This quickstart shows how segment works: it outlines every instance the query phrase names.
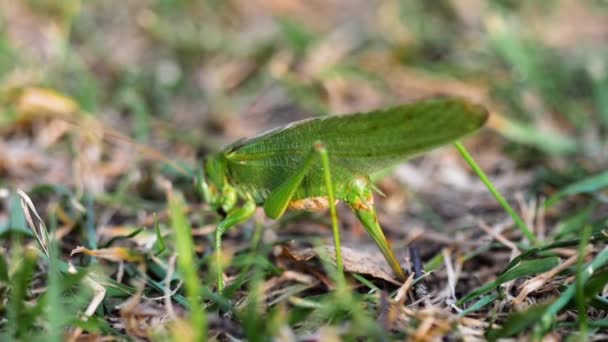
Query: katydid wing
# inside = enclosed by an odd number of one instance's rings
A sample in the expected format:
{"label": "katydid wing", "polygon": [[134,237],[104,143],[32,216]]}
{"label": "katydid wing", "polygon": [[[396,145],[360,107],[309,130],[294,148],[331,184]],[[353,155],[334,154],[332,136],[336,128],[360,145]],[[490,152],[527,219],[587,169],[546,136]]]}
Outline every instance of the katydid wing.
{"label": "katydid wing", "polygon": [[[316,141],[322,142],[328,152],[334,185],[340,199],[340,189],[356,176],[366,176],[402,162],[411,157],[431,149],[459,139],[482,126],[488,115],[484,108],[457,98],[438,98],[365,113],[309,119],[297,122],[230,146],[222,154],[225,158],[227,176],[232,185],[243,191],[258,195],[258,203],[262,204],[270,193],[300,166]],[[321,162],[317,161],[300,186],[293,199],[326,196]]]}

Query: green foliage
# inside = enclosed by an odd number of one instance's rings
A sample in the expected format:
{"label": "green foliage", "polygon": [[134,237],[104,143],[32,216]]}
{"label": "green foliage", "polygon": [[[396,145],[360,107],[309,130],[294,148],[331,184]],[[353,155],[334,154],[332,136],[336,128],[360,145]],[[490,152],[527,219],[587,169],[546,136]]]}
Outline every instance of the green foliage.
{"label": "green foliage", "polygon": [[10,286],[10,300],[7,306],[7,317],[9,322],[15,322],[8,325],[8,335],[18,339],[24,338],[33,327],[34,319],[36,312],[26,306],[27,293],[36,265],[37,255],[36,251],[32,249],[24,250],[20,265],[11,277]]}
{"label": "green foliage", "polygon": [[192,338],[196,341],[202,340],[207,334],[207,320],[205,312],[200,302],[202,293],[200,280],[197,275],[194,258],[194,249],[191,234],[191,227],[184,212],[185,208],[184,200],[181,193],[176,193],[171,196],[169,203],[169,208],[172,226],[175,230],[176,250],[178,254],[178,263],[179,269],[184,279],[188,301],[190,308],[190,326],[193,330],[193,334]]}

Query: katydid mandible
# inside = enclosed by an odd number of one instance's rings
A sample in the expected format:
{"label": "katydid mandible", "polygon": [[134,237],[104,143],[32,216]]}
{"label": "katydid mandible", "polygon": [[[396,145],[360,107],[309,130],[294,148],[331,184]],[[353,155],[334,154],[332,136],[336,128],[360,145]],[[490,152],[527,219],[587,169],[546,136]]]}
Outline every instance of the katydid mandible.
{"label": "katydid mandible", "polygon": [[338,223],[335,205],[337,200],[345,202],[354,212],[398,278],[405,281],[406,276],[379,224],[373,204],[373,186],[370,176],[377,172],[400,163],[413,156],[461,138],[475,131],[485,123],[489,114],[483,107],[471,103],[464,99],[447,97],[424,100],[395,107],[350,115],[322,117],[299,121],[246,140],[237,141],[219,153],[208,156],[204,161],[203,174],[198,184],[204,199],[215,210],[224,214],[224,219],[216,226],[215,245],[218,292],[222,292],[221,242],[222,234],[232,227],[248,220],[254,213],[257,206],[263,206],[267,216],[273,219],[279,219],[289,207],[301,210],[312,210],[330,207],[337,269],[342,277],[343,271]]}

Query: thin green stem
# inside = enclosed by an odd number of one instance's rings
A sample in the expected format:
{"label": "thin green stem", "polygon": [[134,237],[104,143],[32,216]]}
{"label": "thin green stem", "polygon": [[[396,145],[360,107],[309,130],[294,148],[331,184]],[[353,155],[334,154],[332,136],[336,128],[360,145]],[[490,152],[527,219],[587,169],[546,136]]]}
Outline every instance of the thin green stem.
{"label": "thin green stem", "polygon": [[201,341],[205,339],[207,335],[207,319],[205,311],[201,301],[201,282],[198,276],[195,258],[194,244],[191,234],[191,228],[185,213],[185,205],[183,197],[178,191],[169,195],[169,208],[171,223],[175,231],[175,239],[178,256],[177,261],[179,270],[182,275],[189,304],[190,304],[190,325],[194,334],[193,341]]}
{"label": "thin green stem", "polygon": [[334,190],[331,175],[329,159],[326,148],[321,147],[319,150],[323,167],[328,198],[331,218],[334,241],[336,262],[338,273],[338,280],[341,286],[344,282],[344,270],[341,252],[341,247],[338,220],[336,211]]}
{"label": "thin green stem", "polygon": [[583,272],[584,272],[585,252],[588,245],[591,234],[591,225],[586,225],[583,231],[578,250],[576,279],[575,286],[576,288],[575,299],[578,311],[579,331],[578,341],[586,341],[588,334],[588,328],[587,313],[585,293],[585,282]]}
{"label": "thin green stem", "polygon": [[217,287],[217,293],[222,294],[224,286],[223,281],[222,275],[223,271],[222,264],[222,256],[221,247],[222,231],[218,226],[215,233],[215,249],[216,265]]}
{"label": "thin green stem", "polygon": [[456,142],[454,145],[471,168],[488,189],[497,201],[512,218],[519,229],[533,245],[538,245],[538,241],[536,237],[517,213],[502,195],[495,187],[484,172],[475,161],[466,149],[460,142]]}

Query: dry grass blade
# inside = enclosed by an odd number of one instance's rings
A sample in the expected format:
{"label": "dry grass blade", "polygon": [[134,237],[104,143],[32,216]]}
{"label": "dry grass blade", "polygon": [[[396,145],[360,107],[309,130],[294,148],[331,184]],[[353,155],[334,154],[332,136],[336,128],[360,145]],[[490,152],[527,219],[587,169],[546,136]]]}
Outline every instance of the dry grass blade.
{"label": "dry grass blade", "polygon": [[[39,215],[33,203],[30,198],[25,192],[21,190],[17,190],[17,194],[21,197],[21,206],[26,219],[40,246],[43,251],[47,257],[50,257],[49,246],[49,235],[48,230],[44,222]],[[32,218],[31,213],[33,213],[35,217],[38,222],[38,225],[35,224]]]}
{"label": "dry grass blade", "polygon": [[164,281],[165,285],[165,291],[164,300],[167,314],[173,321],[176,317],[175,310],[174,310],[172,301],[171,300],[172,295],[177,292],[177,291],[181,286],[181,281],[174,291],[170,291],[171,287],[171,281],[174,275],[177,256],[178,255],[174,254],[169,258],[167,273]]}
{"label": "dry grass blade", "polygon": [[506,238],[501,234],[493,229],[489,226],[482,220],[478,220],[478,226],[494,239],[502,244],[506,247],[509,248],[512,252],[513,257],[519,254],[520,252],[519,248],[512,242]]}
{"label": "dry grass blade", "polygon": [[551,270],[526,281],[525,283],[520,286],[521,291],[515,299],[513,299],[513,304],[516,306],[520,306],[530,294],[538,290],[548,282],[556,276],[563,271],[576,264],[579,255],[574,255]]}
{"label": "dry grass blade", "polygon": [[405,282],[401,285],[396,294],[394,298],[394,302],[395,301],[401,305],[405,302],[407,295],[410,291],[414,282],[414,274],[410,274],[410,275]]}
{"label": "dry grass blade", "polygon": [[[85,321],[94,314],[97,309],[102,302],[105,297],[106,293],[106,289],[100,284],[91,278],[92,277],[87,276],[84,280],[85,284],[91,288],[94,292],[94,296],[93,298],[87,307],[82,318]],[[83,332],[83,328],[76,328],[69,336],[67,340],[71,342],[77,341]]]}
{"label": "dry grass blade", "polygon": [[[443,249],[442,252],[444,259],[444,264],[446,268],[447,278],[447,285],[445,289],[445,299],[448,304],[449,305],[453,306],[456,301],[456,287],[458,280],[459,272],[456,271],[452,263],[451,250],[447,249]],[[459,270],[461,266],[457,266]],[[457,264],[460,265],[460,263]]]}

